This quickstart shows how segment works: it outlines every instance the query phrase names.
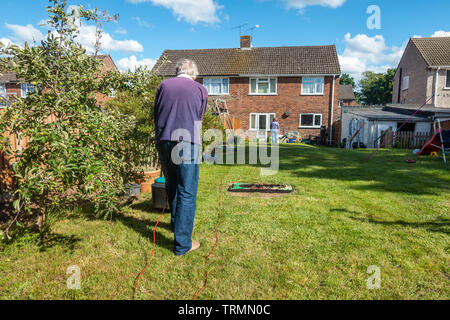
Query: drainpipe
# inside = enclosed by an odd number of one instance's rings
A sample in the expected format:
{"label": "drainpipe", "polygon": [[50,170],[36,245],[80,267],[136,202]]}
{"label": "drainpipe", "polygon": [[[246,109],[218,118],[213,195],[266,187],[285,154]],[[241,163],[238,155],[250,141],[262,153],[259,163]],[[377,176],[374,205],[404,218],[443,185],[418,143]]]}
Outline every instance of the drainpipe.
{"label": "drainpipe", "polygon": [[438,107],[437,104],[438,85],[438,80],[440,68],[439,66],[436,70],[435,82],[434,95],[434,107]]}
{"label": "drainpipe", "polygon": [[335,83],[336,75],[333,75],[332,93],[331,111],[330,128],[330,139],[329,143],[331,147],[332,146],[333,136],[333,127],[334,109],[334,105],[335,87]]}

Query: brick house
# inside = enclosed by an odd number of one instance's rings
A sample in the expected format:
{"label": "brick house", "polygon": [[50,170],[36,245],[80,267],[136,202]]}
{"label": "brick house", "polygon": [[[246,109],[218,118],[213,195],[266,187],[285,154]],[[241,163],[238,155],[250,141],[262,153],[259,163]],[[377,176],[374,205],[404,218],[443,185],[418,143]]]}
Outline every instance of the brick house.
{"label": "brick house", "polygon": [[[8,99],[12,99],[15,97],[25,97],[30,92],[34,92],[35,88],[34,84],[20,83],[20,79],[17,79],[16,74],[12,73],[7,73],[0,76],[0,96]],[[110,55],[100,55],[96,57],[101,61],[100,68],[102,72],[113,71],[118,71],[118,69]],[[102,95],[97,95],[97,101],[101,104],[107,101],[109,97]],[[0,108],[2,107],[2,103],[5,100],[0,100]]]}
{"label": "brick house", "polygon": [[352,86],[353,85],[340,85],[339,94],[339,106],[342,107],[356,106],[358,105],[355,98],[354,90]]}
{"label": "brick house", "polygon": [[329,135],[336,136],[333,127],[339,114],[338,110],[340,68],[336,46],[271,47],[251,47],[251,36],[241,36],[241,48],[188,50],[166,50],[154,68],[154,72],[167,78],[174,77],[176,62],[183,58],[193,59],[198,65],[200,74],[197,80],[207,88],[210,96],[210,104],[214,104],[216,100],[226,100],[230,114],[240,120],[244,131],[263,140],[269,135],[271,118],[277,116],[282,130],[299,132],[304,137],[320,134],[321,127],[325,126]]}
{"label": "brick house", "polygon": [[448,116],[450,112],[450,37],[438,37],[434,38],[411,38],[406,48],[402,58],[399,64],[394,78],[393,99],[393,104],[388,105],[389,110],[405,113],[409,113],[413,112],[434,95],[423,110],[427,112],[437,119],[441,119],[447,129],[450,129],[450,122]]}

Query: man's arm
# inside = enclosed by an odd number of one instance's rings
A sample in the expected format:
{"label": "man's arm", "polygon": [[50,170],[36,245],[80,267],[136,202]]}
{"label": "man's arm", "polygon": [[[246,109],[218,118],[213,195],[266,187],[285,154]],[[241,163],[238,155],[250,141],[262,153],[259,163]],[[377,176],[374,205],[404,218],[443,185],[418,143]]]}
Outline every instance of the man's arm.
{"label": "man's arm", "polygon": [[160,98],[161,86],[159,86],[156,92],[154,107],[154,114],[155,128],[158,121],[159,116],[159,112]]}
{"label": "man's arm", "polygon": [[202,88],[201,92],[202,94],[202,104],[200,112],[200,119],[203,120],[204,116],[205,115],[208,103],[208,94],[206,90]]}

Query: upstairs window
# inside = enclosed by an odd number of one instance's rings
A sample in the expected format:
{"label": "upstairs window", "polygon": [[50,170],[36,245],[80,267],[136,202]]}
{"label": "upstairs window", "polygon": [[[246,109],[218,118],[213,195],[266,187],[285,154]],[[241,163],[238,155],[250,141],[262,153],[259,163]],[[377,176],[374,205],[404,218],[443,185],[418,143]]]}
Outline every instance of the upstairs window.
{"label": "upstairs window", "polygon": [[301,114],[300,117],[300,127],[303,128],[320,128],[322,125],[322,114]]}
{"label": "upstairs window", "polygon": [[37,87],[32,84],[22,84],[21,87],[21,94],[22,98],[26,98],[28,95],[29,94],[34,93]]}
{"label": "upstairs window", "polygon": [[302,81],[302,95],[323,95],[324,93],[324,78],[322,77],[317,77],[313,78],[303,78]]}
{"label": "upstairs window", "polygon": [[228,95],[229,93],[229,79],[227,78],[205,78],[203,81],[203,85],[207,90],[209,95]]}
{"label": "upstairs window", "polygon": [[409,89],[409,76],[405,76],[403,82],[403,90],[405,90]]}
{"label": "upstairs window", "polygon": [[450,89],[450,70],[447,70],[446,77],[446,89]]}
{"label": "upstairs window", "polygon": [[250,81],[250,94],[253,95],[276,95],[277,93],[277,78],[251,78]]}

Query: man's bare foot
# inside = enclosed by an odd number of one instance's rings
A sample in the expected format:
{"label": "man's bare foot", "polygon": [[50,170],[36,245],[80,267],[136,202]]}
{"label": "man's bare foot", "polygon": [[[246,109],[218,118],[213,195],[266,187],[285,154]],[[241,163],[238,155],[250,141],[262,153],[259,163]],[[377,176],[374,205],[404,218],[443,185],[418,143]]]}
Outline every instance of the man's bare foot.
{"label": "man's bare foot", "polygon": [[198,250],[201,246],[199,242],[193,241],[192,242],[192,248],[186,253],[188,253]]}

